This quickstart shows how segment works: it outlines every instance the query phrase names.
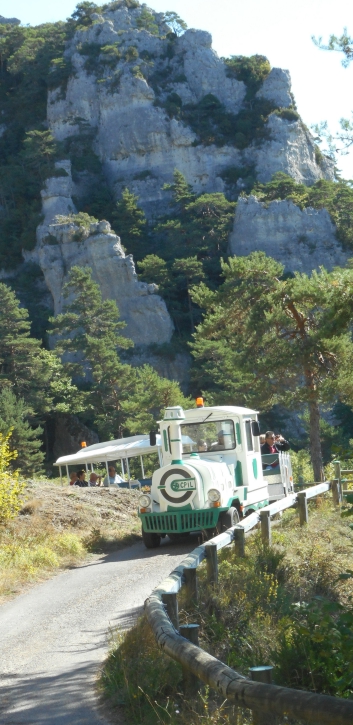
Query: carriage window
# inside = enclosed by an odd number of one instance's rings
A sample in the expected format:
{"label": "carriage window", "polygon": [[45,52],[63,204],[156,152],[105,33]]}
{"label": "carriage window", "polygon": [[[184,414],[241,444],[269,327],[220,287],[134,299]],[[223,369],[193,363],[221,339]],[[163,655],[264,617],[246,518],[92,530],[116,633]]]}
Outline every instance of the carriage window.
{"label": "carriage window", "polygon": [[198,452],[198,453],[209,452],[224,451],[234,449],[236,445],[234,425],[233,421],[228,420],[221,421],[187,424],[181,425],[183,453],[187,453]]}
{"label": "carriage window", "polygon": [[252,433],[251,428],[251,421],[246,419],[245,424],[245,428],[247,445],[247,449],[248,451],[252,451],[254,450]]}

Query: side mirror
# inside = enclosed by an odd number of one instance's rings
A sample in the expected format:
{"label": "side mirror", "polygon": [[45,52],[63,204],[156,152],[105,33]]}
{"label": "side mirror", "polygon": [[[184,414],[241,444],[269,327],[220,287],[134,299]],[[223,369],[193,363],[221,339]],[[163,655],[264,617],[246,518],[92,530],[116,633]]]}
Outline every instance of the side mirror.
{"label": "side mirror", "polygon": [[150,446],[156,446],[156,431],[150,431],[149,436]]}
{"label": "side mirror", "polygon": [[260,430],[258,421],[252,420],[251,423],[251,427],[252,433],[254,437],[259,437],[260,435]]}

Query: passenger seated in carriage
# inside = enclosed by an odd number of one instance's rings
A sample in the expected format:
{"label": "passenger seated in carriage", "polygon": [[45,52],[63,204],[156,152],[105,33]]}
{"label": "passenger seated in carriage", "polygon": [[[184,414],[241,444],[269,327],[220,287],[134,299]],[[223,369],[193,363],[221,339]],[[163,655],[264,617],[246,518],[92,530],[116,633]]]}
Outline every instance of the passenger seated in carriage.
{"label": "passenger seated in carriage", "polygon": [[[265,434],[265,441],[263,445],[261,445],[261,456],[283,452],[287,451],[291,448],[289,442],[285,440],[281,434],[276,434],[272,431],[267,431]],[[263,464],[263,469],[266,470],[274,469],[279,467],[279,458],[272,462],[268,464],[265,461]]]}

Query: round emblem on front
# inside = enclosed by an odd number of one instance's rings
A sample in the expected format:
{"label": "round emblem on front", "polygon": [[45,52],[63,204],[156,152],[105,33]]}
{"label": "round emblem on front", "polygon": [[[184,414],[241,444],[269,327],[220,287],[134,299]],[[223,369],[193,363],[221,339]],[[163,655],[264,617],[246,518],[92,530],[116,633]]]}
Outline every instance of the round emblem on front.
{"label": "round emblem on front", "polygon": [[196,481],[186,469],[180,468],[171,468],[166,471],[161,478],[159,486],[162,495],[169,503],[176,504],[182,504],[189,500],[192,496],[196,489]]}

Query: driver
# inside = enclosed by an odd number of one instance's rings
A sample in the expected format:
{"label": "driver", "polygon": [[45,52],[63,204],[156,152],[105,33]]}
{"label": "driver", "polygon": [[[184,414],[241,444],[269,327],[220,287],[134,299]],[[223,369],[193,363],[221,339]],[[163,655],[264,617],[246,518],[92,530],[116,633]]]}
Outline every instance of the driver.
{"label": "driver", "polygon": [[226,446],[225,443],[225,431],[223,430],[219,430],[217,434],[217,438],[218,438],[217,442],[212,443],[210,447],[210,451],[224,450]]}

